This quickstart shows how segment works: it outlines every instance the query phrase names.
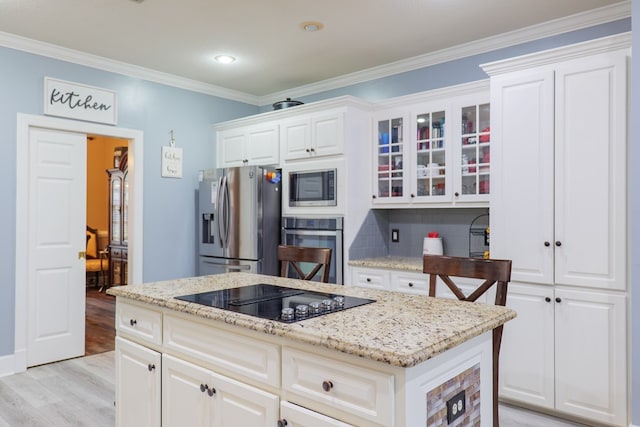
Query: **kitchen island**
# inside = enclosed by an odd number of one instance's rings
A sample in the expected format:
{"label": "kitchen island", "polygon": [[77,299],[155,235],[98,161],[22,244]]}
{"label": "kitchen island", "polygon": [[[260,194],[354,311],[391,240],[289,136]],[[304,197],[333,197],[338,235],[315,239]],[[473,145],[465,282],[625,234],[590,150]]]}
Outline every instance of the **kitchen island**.
{"label": "kitchen island", "polygon": [[[118,425],[171,425],[262,426],[286,425],[291,426],[426,426],[447,425],[447,412],[460,416],[452,425],[491,425],[492,410],[491,389],[491,330],[515,317],[515,312],[503,307],[356,288],[244,273],[225,274],[110,288],[108,293],[116,296],[116,400]],[[215,290],[241,287],[261,283],[373,299],[377,302],[293,323],[284,323],[179,300],[173,297]]]}

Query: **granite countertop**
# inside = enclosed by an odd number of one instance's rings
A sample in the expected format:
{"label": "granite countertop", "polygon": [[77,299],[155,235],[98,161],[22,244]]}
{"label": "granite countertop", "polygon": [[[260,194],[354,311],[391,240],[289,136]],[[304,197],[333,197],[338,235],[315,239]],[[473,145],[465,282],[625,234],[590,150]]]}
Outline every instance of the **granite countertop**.
{"label": "granite countertop", "polygon": [[354,260],[349,260],[348,263],[351,266],[371,268],[378,268],[420,272],[423,271],[423,257],[408,257],[386,256],[384,257],[377,257]]}
{"label": "granite countertop", "polygon": [[[504,307],[422,296],[282,278],[278,277],[245,273],[229,273],[223,274],[108,288],[108,294],[178,311],[260,332],[330,349],[400,367],[411,367],[431,358],[474,337],[491,330],[516,316],[514,310]],[[172,298],[176,296],[249,285],[263,283],[375,299],[374,303],[290,324],[268,320],[179,300]]]}

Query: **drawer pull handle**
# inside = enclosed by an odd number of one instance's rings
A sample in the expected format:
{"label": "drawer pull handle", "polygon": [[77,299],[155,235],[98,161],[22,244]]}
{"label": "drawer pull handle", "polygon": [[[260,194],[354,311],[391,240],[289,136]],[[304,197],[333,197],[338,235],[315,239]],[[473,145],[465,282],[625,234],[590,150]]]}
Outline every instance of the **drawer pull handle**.
{"label": "drawer pull handle", "polygon": [[137,320],[135,319],[130,319],[130,322],[129,322],[131,326],[135,326],[137,324]]}
{"label": "drawer pull handle", "polygon": [[289,424],[288,423],[286,419],[281,419],[283,420],[278,420],[277,425],[279,427],[285,427]]}
{"label": "drawer pull handle", "polygon": [[148,364],[148,369],[150,372],[154,370],[155,370],[155,364]]}
{"label": "drawer pull handle", "polygon": [[333,385],[332,381],[325,380],[322,384],[322,387],[325,392],[329,392],[333,387]]}

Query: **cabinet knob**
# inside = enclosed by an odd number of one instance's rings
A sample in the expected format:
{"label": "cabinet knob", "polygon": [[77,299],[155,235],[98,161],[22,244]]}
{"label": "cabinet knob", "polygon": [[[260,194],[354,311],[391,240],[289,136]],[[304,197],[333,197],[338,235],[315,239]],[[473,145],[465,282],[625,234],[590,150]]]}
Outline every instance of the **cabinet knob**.
{"label": "cabinet knob", "polygon": [[559,241],[556,241],[555,244],[555,246],[559,247],[563,244]]}
{"label": "cabinet knob", "polygon": [[322,382],[322,387],[325,392],[329,392],[333,387],[333,385],[332,381],[326,380]]}
{"label": "cabinet knob", "polygon": [[241,161],[245,164],[249,163],[248,162],[248,159],[244,159]]}
{"label": "cabinet knob", "polygon": [[135,319],[130,319],[130,322],[129,322],[131,326],[135,326],[137,324],[137,320]]}
{"label": "cabinet knob", "polygon": [[409,282],[408,285],[409,287],[413,287],[415,285],[411,282]]}
{"label": "cabinet knob", "polygon": [[308,148],[307,148],[304,150],[308,153],[310,153],[311,150]]}
{"label": "cabinet knob", "polygon": [[454,193],[455,197],[459,197],[460,196],[459,192],[456,192]]}
{"label": "cabinet knob", "polygon": [[562,301],[561,298],[557,297],[555,299],[556,303],[560,303]]}
{"label": "cabinet knob", "polygon": [[410,194],[410,197],[413,198],[415,197],[415,194]]}
{"label": "cabinet knob", "polygon": [[548,304],[551,300],[551,298],[549,297],[545,297],[545,300]]}
{"label": "cabinet knob", "polygon": [[549,247],[551,245],[549,241],[545,241],[544,244],[545,247]]}
{"label": "cabinet knob", "polygon": [[216,389],[213,387],[212,387],[207,390],[207,392],[208,396],[212,397],[213,396],[216,394]]}
{"label": "cabinet knob", "polygon": [[366,280],[367,282],[371,282],[371,278],[367,277]]}
{"label": "cabinet knob", "polygon": [[148,370],[151,372],[155,370],[155,365],[153,364],[148,364]]}
{"label": "cabinet knob", "polygon": [[289,424],[288,423],[286,419],[281,419],[283,420],[278,420],[277,425],[279,427],[285,427]]}
{"label": "cabinet knob", "polygon": [[205,392],[208,388],[208,385],[202,384],[200,384],[200,388],[201,392]]}
{"label": "cabinet knob", "polygon": [[374,194],[373,196],[372,194],[372,198],[375,199],[378,197]]}
{"label": "cabinet knob", "polygon": [[312,153],[316,151],[314,150],[316,149],[312,148],[310,150]]}

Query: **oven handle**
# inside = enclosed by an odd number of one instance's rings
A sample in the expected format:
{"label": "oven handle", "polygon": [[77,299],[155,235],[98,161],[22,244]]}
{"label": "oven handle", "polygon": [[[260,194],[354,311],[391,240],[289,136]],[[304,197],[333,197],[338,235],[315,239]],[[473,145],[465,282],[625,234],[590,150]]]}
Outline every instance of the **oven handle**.
{"label": "oven handle", "polygon": [[229,271],[240,271],[249,270],[251,269],[251,265],[247,264],[242,264],[234,265],[218,262],[204,260],[200,261],[203,263],[212,265],[217,266]]}
{"label": "oven handle", "polygon": [[284,233],[287,235],[296,235],[319,236],[337,236],[341,230],[313,230],[303,229],[305,230],[297,229],[284,229]]}

